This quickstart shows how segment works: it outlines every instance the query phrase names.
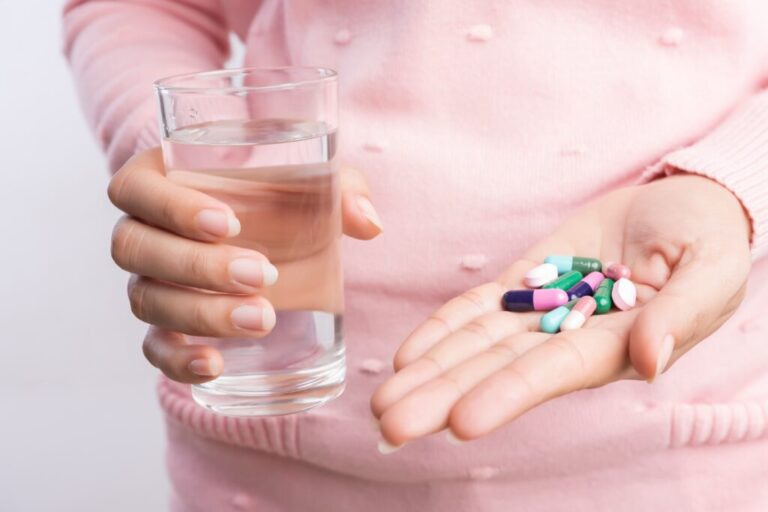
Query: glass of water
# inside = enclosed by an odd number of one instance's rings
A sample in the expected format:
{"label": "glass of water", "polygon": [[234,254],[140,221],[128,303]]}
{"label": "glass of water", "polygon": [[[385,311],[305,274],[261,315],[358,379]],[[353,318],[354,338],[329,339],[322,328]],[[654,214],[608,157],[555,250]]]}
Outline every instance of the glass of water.
{"label": "glass of water", "polygon": [[341,212],[339,176],[333,162],[337,132],[337,73],[326,68],[292,68],[223,70],[170,77],[155,82],[159,106],[164,164],[169,180],[201,191],[230,204],[241,224],[240,235],[225,242],[262,252],[280,271],[276,284],[263,289],[262,295],[272,303],[276,312],[276,326],[266,337],[217,339],[193,337],[191,342],[215,345],[222,353],[225,368],[218,379],[192,387],[193,398],[201,405],[221,414],[240,416],[272,415],[294,413],[316,407],[340,395],[345,385],[345,360],[342,334],[343,288],[340,256]]}

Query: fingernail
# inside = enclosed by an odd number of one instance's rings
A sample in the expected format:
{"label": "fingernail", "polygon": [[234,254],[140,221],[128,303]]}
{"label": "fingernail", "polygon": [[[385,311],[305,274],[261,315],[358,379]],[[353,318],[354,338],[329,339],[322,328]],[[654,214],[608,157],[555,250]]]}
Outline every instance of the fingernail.
{"label": "fingernail", "polygon": [[380,432],[380,424],[379,420],[375,417],[371,417],[369,424],[370,427],[372,431],[376,432]]}
{"label": "fingernail", "polygon": [[231,319],[234,325],[242,329],[251,330],[271,330],[274,326],[276,322],[276,315],[272,308],[267,308],[254,305],[242,305],[232,311],[231,315]]}
{"label": "fingernail", "polygon": [[358,206],[366,218],[380,230],[383,230],[383,226],[380,218],[373,205],[367,197],[362,196],[358,196],[356,201]]}
{"label": "fingernail", "polygon": [[383,438],[380,438],[378,442],[378,447],[377,445],[378,450],[381,454],[386,455],[393,453],[401,449],[403,445],[397,446],[391,444]]}
{"label": "fingernail", "polygon": [[278,277],[278,271],[276,267],[266,261],[244,258],[232,260],[228,267],[230,276],[235,282],[249,286],[253,286],[257,287],[264,286],[269,286],[275,283]]}
{"label": "fingernail", "polygon": [[672,354],[675,344],[674,339],[672,335],[666,335],[663,340],[658,354],[655,374],[648,380],[650,384],[666,369]]}
{"label": "fingernail", "polygon": [[455,435],[450,429],[448,430],[447,430],[445,435],[446,439],[449,443],[453,445],[458,446],[462,445],[466,443],[466,441],[462,440],[455,436]]}
{"label": "fingernail", "polygon": [[188,369],[194,374],[205,377],[214,377],[219,375],[222,370],[218,361],[205,358],[202,359],[196,359],[191,361],[188,365]]}
{"label": "fingernail", "polygon": [[239,234],[241,227],[237,218],[233,215],[221,210],[207,209],[199,212],[196,217],[196,222],[199,228],[209,234],[219,237],[231,237]]}

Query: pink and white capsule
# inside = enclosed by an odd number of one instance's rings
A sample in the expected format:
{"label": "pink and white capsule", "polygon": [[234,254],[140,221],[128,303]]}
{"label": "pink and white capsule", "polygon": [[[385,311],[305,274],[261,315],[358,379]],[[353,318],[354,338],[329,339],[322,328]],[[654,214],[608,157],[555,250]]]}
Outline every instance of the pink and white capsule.
{"label": "pink and white capsule", "polygon": [[615,306],[622,311],[628,310],[635,306],[636,302],[637,291],[633,282],[626,278],[620,278],[614,284],[612,292],[612,299]]}
{"label": "pink and white capsule", "polygon": [[622,278],[630,279],[631,275],[631,270],[627,266],[617,263],[612,263],[606,268],[605,272],[605,276],[616,281]]}
{"label": "pink and white capsule", "polygon": [[582,296],[576,303],[569,314],[562,322],[560,327],[561,331],[575,330],[581,328],[587,320],[594,312],[596,308],[596,300],[591,296]]}
{"label": "pink and white capsule", "polygon": [[544,263],[533,268],[526,273],[524,277],[524,284],[530,288],[538,288],[558,278],[558,269],[554,264]]}

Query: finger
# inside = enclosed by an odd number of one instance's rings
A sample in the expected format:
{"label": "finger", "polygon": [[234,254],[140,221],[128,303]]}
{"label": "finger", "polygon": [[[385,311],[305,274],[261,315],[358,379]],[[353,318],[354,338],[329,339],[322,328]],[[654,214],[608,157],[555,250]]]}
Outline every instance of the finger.
{"label": "finger", "polygon": [[[478,384],[491,375],[508,365],[522,354],[549,338],[550,334],[533,332],[513,335],[495,344],[487,350],[477,354],[451,369],[429,380],[413,390],[387,408],[381,417],[380,425],[382,434],[389,443],[398,446],[418,437],[439,431],[446,427],[452,407],[465,395]],[[410,366],[403,371],[409,371]]]}
{"label": "finger", "polygon": [[148,361],[154,366],[158,368],[169,378],[178,382],[194,384],[205,382],[213,379],[221,374],[223,367],[222,357],[218,350],[210,346],[189,344],[187,337],[180,333],[159,328],[152,326],[147,332],[143,345],[143,351]]}
{"label": "finger", "polygon": [[381,233],[383,228],[381,220],[370,199],[370,191],[362,174],[356,169],[345,167],[341,171],[342,207],[343,230],[345,234],[357,239],[368,240],[373,238]]}
{"label": "finger", "polygon": [[255,251],[227,245],[204,243],[183,238],[163,230],[145,224],[131,217],[125,217],[116,224],[112,238],[112,256],[117,265],[131,273],[182,285],[229,293],[254,293],[257,288],[273,285],[277,279],[278,271],[263,255]]}
{"label": "finger", "polygon": [[502,339],[518,332],[525,331],[529,327],[523,319],[524,315],[500,311],[474,319],[440,341],[419,358],[399,371],[378,388],[372,397],[371,404],[373,414],[378,417],[390,406],[417,387],[436,377],[465,360],[489,348]]}
{"label": "finger", "polygon": [[525,259],[514,262],[501,277],[495,281],[484,284],[470,290],[450,300],[436,311],[423,323],[416,328],[406,339],[397,352],[394,359],[394,366],[396,370],[403,368],[423,355],[433,346],[441,340],[477,317],[496,311],[501,311],[501,297],[509,288],[521,288],[524,274],[537,264],[529,260]]}
{"label": "finger", "polygon": [[189,238],[207,241],[214,241],[237,235],[240,230],[240,224],[231,208],[226,204],[196,190],[173,183],[165,177],[161,153],[158,148],[134,155],[114,176],[108,188],[109,199],[121,210],[148,223]]}
{"label": "finger", "polygon": [[[687,249],[668,281],[650,301],[642,307],[637,320],[630,334],[629,356],[633,366],[640,375],[651,381],[666,369],[678,350],[688,348],[713,332],[729,318],[743,298],[746,274],[742,269],[748,269],[749,265],[723,259],[721,252],[694,256],[692,249]],[[743,258],[749,258],[745,251]]]}
{"label": "finger", "polygon": [[135,316],[150,324],[191,335],[219,337],[240,337],[244,336],[259,337],[266,335],[274,326],[276,321],[275,311],[266,299],[256,296],[238,296],[215,294],[174,285],[133,275],[129,282],[129,297],[131,308]]}
{"label": "finger", "polygon": [[635,312],[615,313],[611,326],[604,322],[605,328],[580,329],[558,334],[526,352],[512,362],[477,385],[456,403],[450,414],[448,425],[454,435],[461,440],[470,440],[487,434],[514,419],[535,406],[566,393],[605,384],[622,376],[626,367],[627,334]]}

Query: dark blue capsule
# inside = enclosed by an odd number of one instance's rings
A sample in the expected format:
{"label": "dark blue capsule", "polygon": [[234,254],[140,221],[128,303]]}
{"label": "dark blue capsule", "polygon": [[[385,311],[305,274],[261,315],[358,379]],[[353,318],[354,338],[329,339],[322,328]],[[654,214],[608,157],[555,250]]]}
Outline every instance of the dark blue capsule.
{"label": "dark blue capsule", "polygon": [[562,305],[568,302],[568,297],[565,291],[558,289],[539,289],[535,290],[512,290],[505,293],[502,299],[502,304],[505,310],[515,312],[534,311],[549,311]]}
{"label": "dark blue capsule", "polygon": [[534,309],[533,298],[534,290],[513,290],[505,293],[502,299],[502,305],[506,311],[519,312],[531,311]]}
{"label": "dark blue capsule", "polygon": [[588,295],[592,295],[594,292],[591,286],[587,282],[581,281],[566,291],[570,300],[576,299]]}

